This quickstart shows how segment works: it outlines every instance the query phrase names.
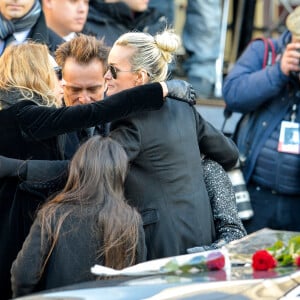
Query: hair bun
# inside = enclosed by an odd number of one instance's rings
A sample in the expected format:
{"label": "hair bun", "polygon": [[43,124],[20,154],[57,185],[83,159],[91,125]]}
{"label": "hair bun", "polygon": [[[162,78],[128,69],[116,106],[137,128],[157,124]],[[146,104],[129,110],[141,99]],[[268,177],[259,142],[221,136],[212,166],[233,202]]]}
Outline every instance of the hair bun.
{"label": "hair bun", "polygon": [[163,53],[163,55],[165,59],[168,63],[171,62],[172,58],[172,53],[173,53],[178,50],[181,44],[181,40],[179,36],[172,30],[166,30],[162,32],[157,34],[156,34],[154,38],[156,43],[158,47]]}

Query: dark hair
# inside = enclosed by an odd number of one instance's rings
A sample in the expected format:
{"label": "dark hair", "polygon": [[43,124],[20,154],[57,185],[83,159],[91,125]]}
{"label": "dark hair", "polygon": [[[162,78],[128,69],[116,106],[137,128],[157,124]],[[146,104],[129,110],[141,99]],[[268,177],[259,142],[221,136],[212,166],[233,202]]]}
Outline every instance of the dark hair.
{"label": "dark hair", "polygon": [[[82,145],[75,154],[70,164],[68,180],[63,190],[50,201],[43,206],[39,213],[42,223],[42,231],[46,232],[47,236],[51,236],[53,240],[51,253],[59,237],[59,233],[65,219],[69,216],[74,213],[74,207],[90,205],[94,216],[95,224],[93,234],[100,237],[103,242],[103,247],[99,251],[99,256],[102,256],[104,260],[104,265],[112,268],[119,269],[132,265],[136,262],[136,254],[137,248],[139,227],[142,221],[140,216],[136,210],[126,203],[124,196],[124,183],[127,172],[128,164],[128,159],[126,153],[120,144],[108,137],[94,136]],[[58,220],[53,229],[51,225],[58,209],[63,206],[68,207],[68,211],[64,210],[64,214],[60,214]],[[51,254],[50,252],[43,267],[44,269]]]}

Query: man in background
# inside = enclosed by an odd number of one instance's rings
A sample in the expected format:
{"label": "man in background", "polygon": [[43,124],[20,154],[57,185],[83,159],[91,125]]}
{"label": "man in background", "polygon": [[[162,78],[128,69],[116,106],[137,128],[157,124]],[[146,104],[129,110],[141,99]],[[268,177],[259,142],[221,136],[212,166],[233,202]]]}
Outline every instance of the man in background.
{"label": "man in background", "polygon": [[[223,93],[227,109],[244,114],[235,133],[235,140],[240,152],[243,163],[243,171],[255,216],[244,222],[247,232],[251,233],[266,227],[277,230],[300,231],[300,220],[299,216],[300,206],[300,143],[299,139],[300,125],[300,96],[299,92],[300,84],[300,69],[299,65],[300,53],[300,5],[287,18],[287,30],[279,38],[270,40],[275,50],[268,53],[268,46],[261,40],[256,40],[249,44],[224,80]],[[264,57],[265,53],[275,58],[273,64],[269,64],[263,69]],[[292,144],[284,139],[285,135],[291,131],[296,132],[295,138]]]}
{"label": "man in background", "polygon": [[66,41],[68,41],[74,37],[76,33],[80,33],[83,32],[83,29],[86,22],[89,8],[89,0],[42,0],[43,11],[45,15],[47,26],[50,28],[58,35]]}
{"label": "man in background", "polygon": [[47,28],[41,6],[39,0],[25,0],[21,1],[7,0],[0,0],[0,56],[6,47],[11,43],[22,43],[29,39],[41,43],[46,44],[51,52],[55,51],[58,45],[62,43],[63,41],[57,34],[48,28]]}

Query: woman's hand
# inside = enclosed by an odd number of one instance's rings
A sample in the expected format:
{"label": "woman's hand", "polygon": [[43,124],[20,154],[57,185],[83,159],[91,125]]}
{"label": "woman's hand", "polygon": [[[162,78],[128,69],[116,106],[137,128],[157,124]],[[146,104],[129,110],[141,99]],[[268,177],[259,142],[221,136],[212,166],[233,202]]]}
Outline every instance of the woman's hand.
{"label": "woman's hand", "polygon": [[[166,87],[163,87],[164,93],[164,97],[168,97],[177,100],[181,101],[186,102],[191,105],[197,104],[196,103],[196,94],[191,84],[183,80],[179,80],[175,79],[174,80],[170,80],[162,83],[166,85]],[[167,95],[165,95],[166,90],[165,92],[164,88],[167,88]]]}

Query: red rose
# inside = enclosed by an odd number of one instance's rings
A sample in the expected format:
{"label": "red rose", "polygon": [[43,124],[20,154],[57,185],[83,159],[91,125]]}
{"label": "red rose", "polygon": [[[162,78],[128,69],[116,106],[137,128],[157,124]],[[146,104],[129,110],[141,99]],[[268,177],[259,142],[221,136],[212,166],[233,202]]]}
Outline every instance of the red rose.
{"label": "red rose", "polygon": [[220,270],[224,268],[225,264],[225,259],[224,255],[220,252],[219,251],[215,251],[208,254],[206,266],[207,266],[208,270]]}
{"label": "red rose", "polygon": [[300,267],[300,256],[297,256],[295,260],[295,265],[299,267]]}
{"label": "red rose", "polygon": [[254,270],[266,270],[271,269],[276,267],[277,263],[276,259],[267,251],[265,250],[258,250],[260,251],[256,251],[252,257],[252,266]]}

